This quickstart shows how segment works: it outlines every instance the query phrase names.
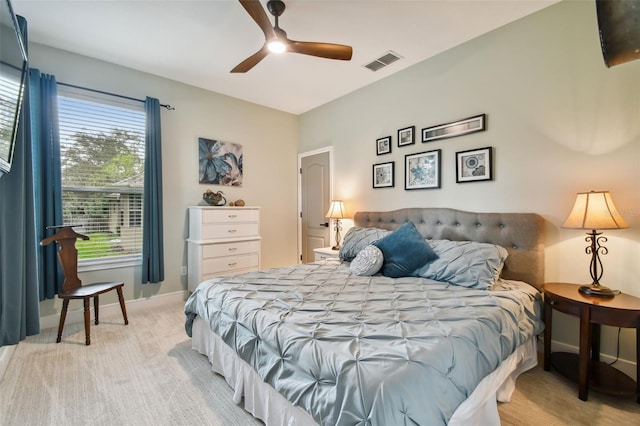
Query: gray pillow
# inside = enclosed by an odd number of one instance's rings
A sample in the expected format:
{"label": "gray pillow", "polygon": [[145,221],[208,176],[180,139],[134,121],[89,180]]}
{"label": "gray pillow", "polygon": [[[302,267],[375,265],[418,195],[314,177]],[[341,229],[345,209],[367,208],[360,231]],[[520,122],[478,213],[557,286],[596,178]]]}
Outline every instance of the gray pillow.
{"label": "gray pillow", "polygon": [[387,235],[391,232],[383,229],[374,228],[351,227],[344,236],[343,244],[339,252],[339,256],[341,260],[351,262],[357,255],[360,251],[370,244]]}
{"label": "gray pillow", "polygon": [[469,241],[427,240],[428,243],[439,257],[414,271],[414,275],[462,286],[483,289],[490,289],[498,279],[508,255],[507,250],[500,246],[487,243],[481,243]]}
{"label": "gray pillow", "polygon": [[383,252],[377,247],[373,245],[368,245],[357,254],[350,264],[350,271],[354,274],[362,276],[371,276],[376,274],[382,267],[384,260]]}

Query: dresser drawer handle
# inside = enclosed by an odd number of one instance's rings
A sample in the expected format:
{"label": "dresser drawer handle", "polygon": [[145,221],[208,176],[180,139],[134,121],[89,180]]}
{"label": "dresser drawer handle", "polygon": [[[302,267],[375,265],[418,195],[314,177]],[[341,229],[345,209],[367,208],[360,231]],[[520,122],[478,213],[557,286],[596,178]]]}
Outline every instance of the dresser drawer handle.
{"label": "dresser drawer handle", "polygon": [[234,233],[238,231],[235,229],[230,229],[229,228],[228,233]]}
{"label": "dresser drawer handle", "polygon": [[238,249],[235,247],[230,247],[229,246],[228,251],[235,251]]}
{"label": "dresser drawer handle", "polygon": [[234,214],[230,214],[229,216],[228,214],[228,218],[235,218],[238,216]]}
{"label": "dresser drawer handle", "polygon": [[228,266],[231,267],[235,267],[237,264],[237,262],[232,262],[234,263],[229,263]]}

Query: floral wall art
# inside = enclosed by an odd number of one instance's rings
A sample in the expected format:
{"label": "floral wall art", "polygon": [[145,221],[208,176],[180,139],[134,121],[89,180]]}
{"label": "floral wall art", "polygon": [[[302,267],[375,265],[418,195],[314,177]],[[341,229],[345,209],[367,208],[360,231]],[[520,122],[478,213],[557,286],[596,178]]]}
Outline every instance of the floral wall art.
{"label": "floral wall art", "polygon": [[242,145],[233,143],[225,142],[209,139],[199,138],[199,182],[202,184],[208,184],[232,186],[242,186],[243,170],[243,154]]}

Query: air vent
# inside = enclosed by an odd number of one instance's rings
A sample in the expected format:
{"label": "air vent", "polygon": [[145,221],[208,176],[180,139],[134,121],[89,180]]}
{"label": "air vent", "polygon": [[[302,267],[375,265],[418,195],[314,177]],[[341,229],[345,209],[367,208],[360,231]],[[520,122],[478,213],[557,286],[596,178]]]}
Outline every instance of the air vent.
{"label": "air vent", "polygon": [[389,51],[379,58],[363,66],[373,71],[377,71],[382,68],[402,58],[402,57],[393,51]]}

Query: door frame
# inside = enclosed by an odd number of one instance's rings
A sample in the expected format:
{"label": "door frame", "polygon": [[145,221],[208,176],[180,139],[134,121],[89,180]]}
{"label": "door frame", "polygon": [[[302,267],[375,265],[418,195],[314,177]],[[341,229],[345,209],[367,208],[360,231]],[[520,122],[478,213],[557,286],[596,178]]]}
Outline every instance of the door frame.
{"label": "door frame", "polygon": [[[298,171],[297,186],[298,184],[297,199],[297,206],[298,212],[297,216],[298,232],[298,238],[297,263],[301,264],[302,248],[302,220],[301,216],[302,204],[302,181],[301,177],[302,159],[309,156],[325,153],[325,152],[329,154],[329,186],[330,202],[333,198],[334,193],[333,188],[333,175],[334,177],[333,168],[333,146],[329,146],[320,148],[298,154],[298,162],[297,160]],[[329,237],[331,244],[335,244],[335,234],[329,231]]]}

